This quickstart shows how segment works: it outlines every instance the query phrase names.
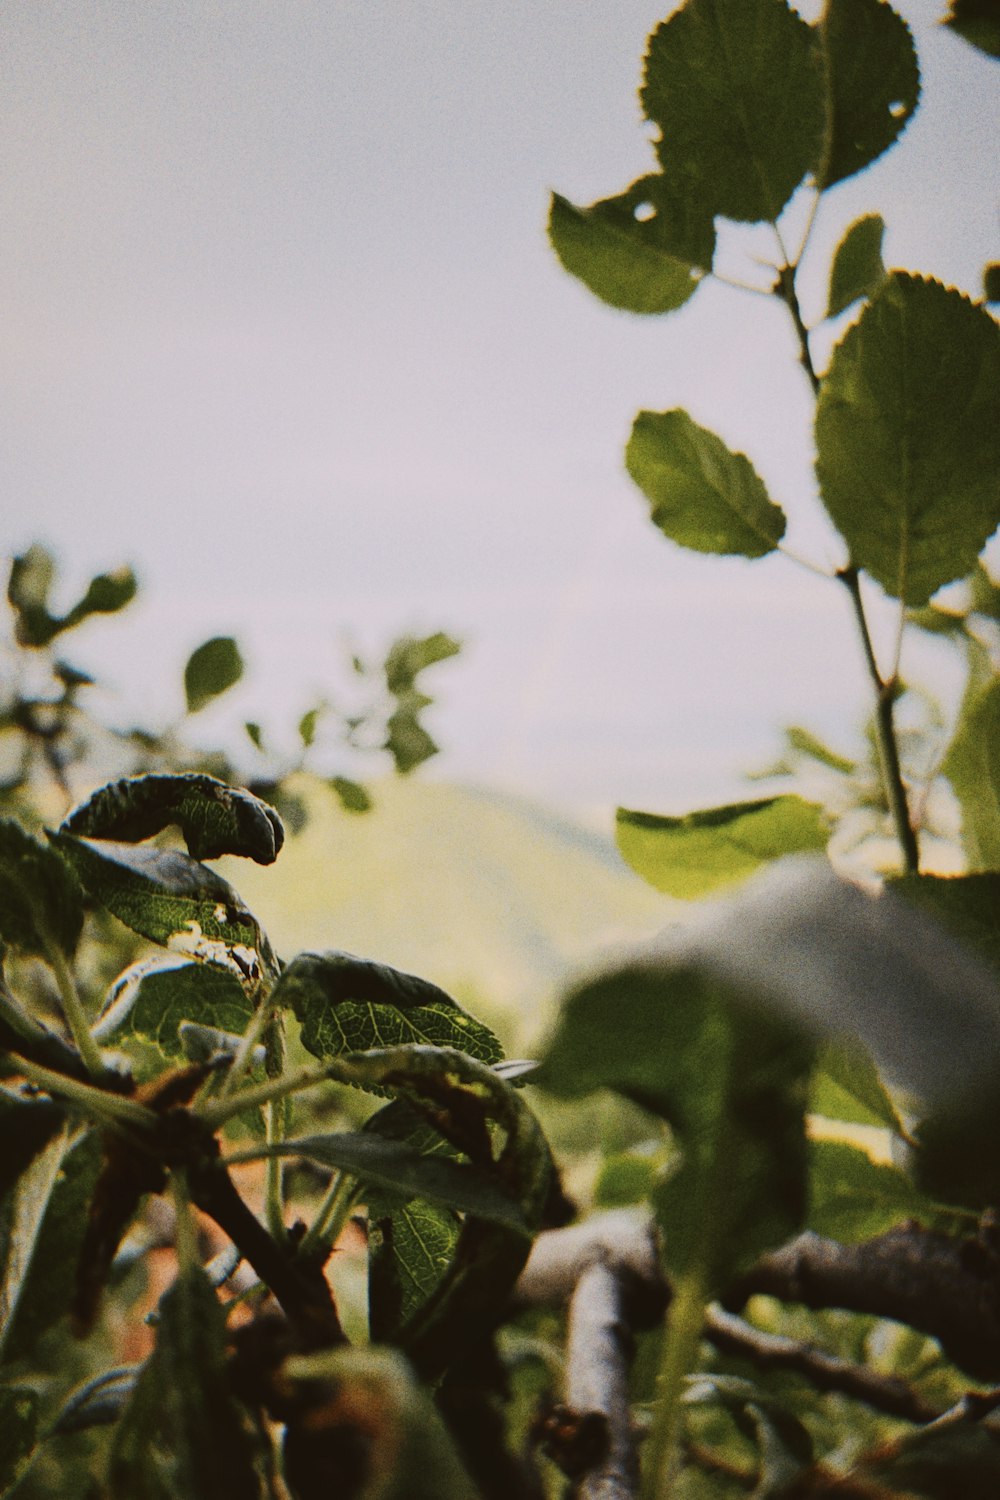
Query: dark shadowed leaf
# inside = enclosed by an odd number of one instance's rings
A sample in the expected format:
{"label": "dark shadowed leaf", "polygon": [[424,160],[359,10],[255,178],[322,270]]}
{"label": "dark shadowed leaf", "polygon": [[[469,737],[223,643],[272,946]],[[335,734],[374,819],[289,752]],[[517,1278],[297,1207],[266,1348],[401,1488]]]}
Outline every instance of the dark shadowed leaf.
{"label": "dark shadowed leaf", "polygon": [[884,220],[878,215],[866,215],[853,223],[845,233],[837,249],[831,270],[828,298],[827,318],[836,317],[859,298],[870,296],[876,291],[886,275],[881,252],[885,227]]}
{"label": "dark shadowed leaf", "polygon": [[824,93],[819,53],[813,31],[781,0],[690,0],[652,33],[646,57],[641,99],[645,115],[662,130],[656,149],[666,177],[707,212],[745,221],[773,220],[818,158],[824,126]]}
{"label": "dark shadowed leaf", "polygon": [[188,1055],[180,1030],[185,1021],[231,1033],[243,1033],[254,1009],[239,980],[232,973],[209,964],[147,960],[126,969],[110,988],[95,1034],[99,1039],[132,1035],[155,1044],[165,1057],[178,1058]]}
{"label": "dark shadowed leaf", "polygon": [[245,667],[236,641],[230,637],[216,637],[205,642],[192,653],[185,667],[184,686],[188,713],[197,712],[213,699],[226,691],[240,680]]}
{"label": "dark shadowed leaf", "polygon": [[943,769],[953,788],[961,806],[963,839],[970,864],[975,871],[1000,870],[1000,677],[995,677],[981,688],[972,683],[963,703],[957,730],[944,762]]}
{"label": "dark shadowed leaf", "polygon": [[985,265],[983,272],[983,287],[984,297],[987,302],[993,303],[1000,302],[1000,263],[995,262]]}
{"label": "dark shadowed leaf", "polygon": [[877,1495],[905,1496],[907,1500],[979,1500],[993,1500],[1000,1491],[1000,1437],[994,1429],[974,1420],[949,1425],[932,1423],[925,1429],[913,1432],[860,1460],[847,1476],[847,1483],[857,1482],[877,1486],[870,1493]]}
{"label": "dark shadowed leaf", "polygon": [[1000,19],[995,0],[952,0],[948,15],[944,18],[944,23],[971,45],[991,57],[1000,59]]}
{"label": "dark shadowed leaf", "polygon": [[231,1391],[225,1356],[225,1318],[204,1269],[196,1267],[182,1272],[160,1303],[156,1348],[141,1373],[115,1435],[110,1466],[111,1493],[141,1500],[162,1500],[169,1495],[188,1500],[259,1500],[260,1493],[249,1440]]}
{"label": "dark shadowed leaf", "polygon": [[807,1227],[816,1233],[846,1243],[857,1242],[874,1236],[911,1217],[926,1220],[930,1211],[927,1201],[906,1175],[895,1167],[875,1163],[863,1149],[839,1141],[819,1140],[809,1144],[809,1203]]}
{"label": "dark shadowed leaf", "polygon": [[852,561],[872,574],[889,594],[913,605],[924,605],[937,588],[970,572],[984,543],[1000,521],[1000,491],[994,480],[1000,460],[1000,328],[983,308],[938,282],[894,271],[836,348],[820,394],[816,420],[817,468],[824,504],[849,545]]}
{"label": "dark shadowed leaf", "polygon": [[650,503],[652,521],[669,539],[694,550],[755,558],[771,553],[785,532],[785,514],[769,499],[764,485],[746,456],[729,449],[715,434],[699,426],[682,409],[662,413],[640,412],[634,423],[625,456],[627,471]]}
{"label": "dark shadowed leaf", "polygon": [[405,1141],[384,1139],[370,1132],[346,1132],[289,1139],[259,1150],[260,1157],[294,1155],[348,1173],[383,1193],[397,1194],[403,1201],[418,1198],[445,1206],[490,1222],[528,1233],[522,1210],[500,1183],[479,1168],[435,1154],[427,1155]]}
{"label": "dark shadowed leaf", "polygon": [[284,1442],[284,1471],[298,1494],[348,1494],[347,1488],[316,1488],[331,1449],[349,1455],[357,1466],[359,1454],[364,1456],[356,1482],[351,1481],[350,1494],[360,1500],[478,1500],[479,1494],[462,1465],[434,1403],[414,1379],[405,1361],[392,1350],[370,1348],[329,1350],[288,1360],[284,1373],[289,1379],[307,1381],[319,1405],[319,1419],[291,1427]]}
{"label": "dark shadowed leaf", "polygon": [[769,1391],[739,1377],[713,1374],[698,1377],[684,1397],[688,1405],[716,1404],[727,1410],[741,1433],[753,1443],[758,1452],[759,1468],[751,1500],[787,1500],[790,1495],[802,1493],[797,1482],[812,1461],[813,1447],[809,1432],[799,1419]]}
{"label": "dark shadowed leaf", "polygon": [[669,817],[621,809],[616,813],[616,842],[625,861],[652,886],[678,898],[697,898],[747,877],[764,864],[788,854],[820,850],[826,847],[828,833],[821,808],[792,794]]}
{"label": "dark shadowed leaf", "polygon": [[134,1389],[140,1366],[128,1365],[105,1371],[71,1393],[52,1425],[52,1435],[63,1435],[95,1426],[103,1426],[117,1421]]}
{"label": "dark shadowed leaf", "polygon": [[196,859],[214,859],[226,854],[246,856],[262,864],[272,863],[283,845],[284,831],[276,810],[247,791],[201,773],[153,774],[123,778],[101,788],[65,818],[60,830],[84,837],[138,843],[175,824],[180,829],[189,853]]}
{"label": "dark shadowed leaf", "polygon": [[71,956],[74,952],[82,929],[83,907],[79,886],[70,869],[53,849],[43,844],[10,818],[0,821],[0,940],[25,953],[43,957],[54,947]]}
{"label": "dark shadowed leaf", "polygon": [[909,27],[886,0],[827,0],[819,31],[825,56],[830,100],[830,121],[820,185],[825,188],[863,169],[896,141],[916,108],[920,91],[919,67]]}
{"label": "dark shadowed leaf", "polygon": [[[894,877],[887,883],[906,900],[927,911],[969,948],[979,953],[1000,972],[1000,873],[993,872],[950,877],[926,875]],[[996,728],[1000,734],[1000,717]]]}
{"label": "dark shadowed leaf", "polygon": [[0,1385],[0,1494],[6,1494],[21,1474],[35,1444],[38,1422],[39,1394],[30,1386]]}
{"label": "dark shadowed leaf", "polygon": [[690,203],[683,199],[672,200],[665,177],[653,175],[636,180],[623,194],[580,209],[555,193],[552,198],[549,225],[549,238],[565,270],[580,279],[594,294],[612,307],[636,313],[655,314],[677,309],[691,297],[705,272],[711,268],[716,235],[710,214],[693,215]]}
{"label": "dark shadowed leaf", "polygon": [[256,988],[264,968],[271,968],[275,962],[259,926],[232,886],[208,867],[182,852],[77,838],[73,834],[59,833],[51,836],[89,893],[135,932],[196,962],[213,964],[235,975],[249,992]]}
{"label": "dark shadowed leaf", "polygon": [[500,1043],[486,1026],[465,1012],[448,994],[434,985],[415,976],[345,953],[333,951],[319,954],[301,953],[285,967],[273,993],[274,1003],[291,1008],[302,1025],[302,1044],[316,1056],[325,1059],[375,1047],[413,1043],[457,1048],[489,1064],[501,1058]]}
{"label": "dark shadowed leaf", "polygon": [[680,1278],[695,1271],[713,1292],[767,1249],[784,1241],[800,1226],[805,1210],[805,1085],[813,1050],[793,1026],[762,1007],[740,1002],[730,991],[688,965],[632,965],[618,968],[571,991],[535,1081],[561,1097],[577,1097],[598,1088],[610,1088],[671,1122],[683,1154],[681,1165],[654,1193],[654,1207],[664,1235],[663,1253],[669,1270]]}

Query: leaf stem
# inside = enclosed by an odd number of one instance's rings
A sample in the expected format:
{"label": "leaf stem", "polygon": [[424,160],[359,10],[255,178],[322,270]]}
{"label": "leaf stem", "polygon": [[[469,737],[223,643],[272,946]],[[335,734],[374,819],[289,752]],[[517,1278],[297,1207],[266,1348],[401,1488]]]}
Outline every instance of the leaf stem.
{"label": "leaf stem", "polygon": [[54,975],[59,991],[64,1017],[87,1069],[93,1078],[100,1078],[106,1070],[100,1049],[90,1032],[89,1025],[76,985],[75,980],[64,953],[56,941],[45,936],[45,952],[46,960]]}
{"label": "leaf stem", "polygon": [[902,776],[893,716],[894,700],[897,683],[895,676],[883,680],[878,668],[861,594],[858,569],[853,566],[840,570],[837,576],[847,589],[851,599],[862,642],[866,663],[876,698],[876,728],[884,787],[903,857],[906,874],[919,874],[919,848],[916,833],[911,822],[905,785]]}
{"label": "leaf stem", "polygon": [[296,1249],[300,1255],[308,1254],[322,1244],[329,1246],[335,1242],[358,1196],[359,1186],[356,1179],[345,1171],[336,1171],[332,1177],[326,1193],[312,1222]]}
{"label": "leaf stem", "polygon": [[12,1052],[8,1055],[18,1070],[30,1081],[47,1092],[78,1106],[82,1112],[99,1123],[116,1124],[126,1123],[148,1129],[156,1124],[158,1117],[153,1111],[134,1101],[54,1071]]}
{"label": "leaf stem", "polygon": [[196,1112],[206,1125],[215,1130],[232,1118],[253,1107],[265,1105],[328,1080],[332,1075],[329,1065],[322,1067],[307,1067],[279,1078],[270,1079],[224,1098],[211,1099],[198,1106]]}
{"label": "leaf stem", "polygon": [[233,1094],[249,1065],[254,1051],[274,1013],[274,1008],[268,999],[263,999],[255,1010],[239,1043],[217,1097],[224,1098]]}
{"label": "leaf stem", "polygon": [[803,320],[795,286],[797,266],[786,264],[779,269],[777,286],[774,293],[783,301],[789,310],[799,343],[799,358],[810,382],[814,395],[818,396],[820,389],[820,381],[813,364],[809,339],[809,331]]}
{"label": "leaf stem", "polygon": [[687,1376],[696,1364],[708,1297],[702,1266],[696,1263],[690,1271],[676,1282],[667,1321],[652,1425],[644,1446],[643,1471],[640,1500],[667,1500],[673,1486],[681,1439],[681,1401]]}
{"label": "leaf stem", "polygon": [[[283,1176],[285,1164],[276,1153],[267,1159],[266,1170],[265,1215],[270,1232],[280,1243],[285,1237]],[[283,1024],[280,1016],[272,1014],[266,1037],[266,1056],[265,1065],[268,1076],[273,1079],[283,1078],[286,1062],[286,1050]],[[266,1143],[270,1146],[279,1144],[286,1137],[290,1113],[290,1100],[285,1096],[272,1100],[265,1108]]]}

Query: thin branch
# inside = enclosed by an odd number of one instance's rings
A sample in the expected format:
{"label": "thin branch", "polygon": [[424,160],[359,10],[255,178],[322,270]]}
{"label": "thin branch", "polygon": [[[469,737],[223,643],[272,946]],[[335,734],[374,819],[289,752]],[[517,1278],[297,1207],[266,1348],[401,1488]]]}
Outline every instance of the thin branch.
{"label": "thin branch", "polygon": [[8,1056],[18,1071],[31,1082],[55,1097],[74,1105],[94,1122],[109,1125],[132,1124],[148,1130],[157,1124],[157,1115],[143,1105],[112,1092],[64,1075],[10,1051]]}
{"label": "thin branch", "polygon": [[848,590],[861,637],[866,663],[876,698],[876,727],[884,785],[903,857],[906,874],[916,874],[919,870],[919,846],[910,816],[905,785],[903,780],[893,716],[896,681],[894,677],[884,680],[880,673],[866,617],[861,593],[858,569],[852,566],[842,570],[836,575]]}
{"label": "thin branch", "polygon": [[65,955],[57,942],[46,938],[46,960],[54,975],[59,991],[64,1016],[75,1043],[91,1077],[97,1080],[105,1073],[105,1066],[100,1049],[90,1032],[88,1021],[76,986],[76,982]]}
{"label": "thin branch", "polygon": [[940,1413],[901,1378],[881,1374],[793,1339],[764,1332],[717,1306],[712,1306],[705,1316],[705,1335],[722,1352],[744,1357],[760,1368],[791,1370],[803,1376],[818,1390],[840,1392],[886,1414],[917,1424],[931,1423]]}
{"label": "thin branch", "polygon": [[639,1474],[638,1452],[632,1429],[628,1377],[635,1342],[623,1313],[624,1292],[621,1272],[598,1260],[587,1267],[578,1279],[569,1304],[565,1360],[565,1401],[572,1411],[581,1414],[597,1414],[605,1420],[606,1448],[603,1457],[583,1476],[575,1493],[579,1500],[634,1500]]}

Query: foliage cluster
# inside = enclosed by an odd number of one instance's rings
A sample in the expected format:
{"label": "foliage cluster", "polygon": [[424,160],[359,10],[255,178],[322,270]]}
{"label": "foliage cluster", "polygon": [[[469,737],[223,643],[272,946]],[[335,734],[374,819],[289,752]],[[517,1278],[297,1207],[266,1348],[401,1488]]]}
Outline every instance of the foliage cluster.
{"label": "foliage cluster", "polygon": [[[621,810],[622,854],[660,889],[689,898],[740,883],[678,934],[617,960],[569,991],[538,1065],[505,1061],[495,1035],[430,982],[337,950],[279,959],[260,921],[210,863],[224,853],[271,863],[285,835],[273,803],[181,754],[176,733],[124,737],[139,763],[66,813],[39,818],[36,762],[67,788],[85,676],[57,661],[50,693],[19,692],[5,724],[23,750],[0,829],[0,1115],[0,1489],[33,1500],[47,1496],[536,1499],[540,1497],[992,1497],[1000,1487],[1000,1174],[993,1145],[1000,1120],[1000,681],[994,659],[1000,592],[979,556],[999,521],[1000,332],[984,305],[931,279],[882,266],[880,219],[849,226],[831,265],[828,318],[853,317],[821,371],[797,300],[798,255],[785,254],[782,216],[797,191],[817,203],[891,147],[918,106],[919,71],[908,27],[884,0],[830,0],[813,26],[782,0],[686,0],[650,37],[641,103],[659,133],[656,170],[618,196],[583,210],[555,197],[550,236],[563,265],[615,308],[669,314],[711,274],[721,222],[773,224],[779,259],[765,293],[790,314],[815,402],[818,495],[845,544],[835,584],[848,590],[872,682],[882,809],[897,833],[900,866],[874,891],[840,879],[822,854],[831,832],[825,809],[792,792],[679,817]],[[786,518],[749,461],[681,410],[638,415],[625,458],[661,532],[684,547],[755,558],[781,547]],[[899,751],[899,663],[879,665],[868,628],[867,588],[897,600],[900,631],[941,631],[968,658],[968,690],[940,769],[961,803],[967,874],[947,879],[921,871],[921,803]],[[37,654],[90,613],[121,607],[135,586],[125,573],[96,578],[75,610],[50,612],[50,562],[37,550],[14,562],[8,591],[23,651]],[[417,671],[453,648],[438,636],[390,652],[384,686],[397,705],[379,738],[404,771],[419,759]],[[184,678],[191,713],[239,675],[235,647],[215,641],[193,654]],[[788,749],[850,779],[860,767],[797,729]],[[973,44],[998,50],[989,13],[960,2],[951,22]],[[931,596],[962,579],[965,603],[941,608]]]}

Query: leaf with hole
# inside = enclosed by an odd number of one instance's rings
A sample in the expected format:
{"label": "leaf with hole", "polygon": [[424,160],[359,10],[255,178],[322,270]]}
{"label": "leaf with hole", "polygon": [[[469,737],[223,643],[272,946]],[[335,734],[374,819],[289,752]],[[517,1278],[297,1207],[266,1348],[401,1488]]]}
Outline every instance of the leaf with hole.
{"label": "leaf with hole", "polygon": [[782,0],[688,0],[650,35],[640,96],[644,113],[662,132],[655,146],[666,179],[704,212],[743,221],[775,220],[820,153],[825,114],[823,78],[818,46],[812,29]]}
{"label": "leaf with hole", "polygon": [[818,30],[823,52],[829,93],[829,122],[818,183],[825,189],[867,167],[897,140],[917,107],[920,91],[919,67],[910,29],[900,15],[884,0],[827,0]]}

